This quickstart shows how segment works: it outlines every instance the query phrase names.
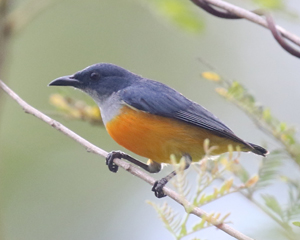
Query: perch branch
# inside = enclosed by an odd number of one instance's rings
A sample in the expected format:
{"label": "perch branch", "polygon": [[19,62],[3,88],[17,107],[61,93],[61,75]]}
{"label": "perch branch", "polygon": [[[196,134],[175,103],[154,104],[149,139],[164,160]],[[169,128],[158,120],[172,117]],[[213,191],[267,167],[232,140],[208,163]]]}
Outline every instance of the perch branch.
{"label": "perch branch", "polygon": [[[52,119],[27,103],[23,100],[14,92],[6,85],[0,80],[0,87],[13,99],[22,107],[25,112],[31,114],[45,122],[64,134],[71,138],[86,148],[88,152],[90,152],[106,157],[108,153],[89,142],[58,122]],[[143,180],[151,185],[154,185],[155,180],[147,174],[136,167],[120,159],[114,159],[114,163],[120,167],[124,169],[133,175]],[[214,225],[219,229],[225,232],[235,238],[241,240],[253,240],[253,239],[236,230],[228,225],[223,223],[212,222],[210,223]],[[163,188],[166,195],[167,195],[174,200],[187,209],[193,205],[174,191],[166,187]],[[199,217],[207,216],[207,213],[201,209],[197,207],[193,207],[191,213]]]}
{"label": "perch branch", "polygon": [[[285,38],[297,45],[300,46],[300,37],[294,34],[289,32],[283,28],[275,24],[273,18],[268,13],[261,10],[249,11],[240,7],[236,6],[225,1],[215,0],[191,0],[194,4],[211,14],[218,17],[226,19],[246,19],[252,22],[271,30],[272,33],[277,42],[288,52],[294,56],[300,58],[300,51],[292,46],[287,42],[283,39]],[[266,19],[261,16],[266,14]]]}

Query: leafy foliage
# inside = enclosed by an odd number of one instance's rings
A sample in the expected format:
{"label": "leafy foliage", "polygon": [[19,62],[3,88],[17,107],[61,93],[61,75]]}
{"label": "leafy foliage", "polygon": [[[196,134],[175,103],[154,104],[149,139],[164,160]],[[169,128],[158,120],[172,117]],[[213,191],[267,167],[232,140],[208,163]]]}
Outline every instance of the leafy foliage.
{"label": "leafy foliage", "polygon": [[193,33],[199,33],[204,28],[204,24],[203,20],[199,14],[199,12],[194,11],[197,10],[191,2],[184,0],[152,0],[146,2],[151,5],[151,9],[156,13],[166,19],[170,22],[184,30]]}
{"label": "leafy foliage", "polygon": [[154,207],[154,208],[157,212],[160,218],[163,222],[166,228],[171,232],[173,236],[177,237],[177,233],[180,231],[181,227],[180,221],[178,218],[178,213],[177,213],[166,203],[165,203],[161,206],[159,206],[152,202],[148,201],[149,204]]}
{"label": "leafy foliage", "polygon": [[[282,180],[286,182],[288,184],[289,188],[289,201],[287,205],[282,209],[282,213],[283,213],[281,217],[282,221],[288,224],[291,220],[294,220],[300,217],[300,185],[299,181],[296,181],[291,179],[287,177],[282,177]],[[274,210],[276,210],[271,207],[270,209],[274,211]]]}
{"label": "leafy foliage", "polygon": [[100,125],[104,124],[102,122],[100,111],[98,106],[94,105],[91,106],[83,101],[77,100],[71,97],[62,95],[57,93],[58,94],[53,94],[51,95],[49,100],[52,105],[57,108],[57,109],[63,117],[70,119],[77,120],[81,120],[86,121],[92,124]]}
{"label": "leafy foliage", "polygon": [[259,7],[259,9],[264,9],[275,11],[282,14],[283,16],[288,17],[292,19],[298,19],[299,17],[298,13],[293,9],[289,7],[288,1],[282,0],[249,0],[253,3]]}
{"label": "leafy foliage", "polygon": [[270,185],[273,180],[277,178],[278,174],[278,170],[281,165],[282,162],[281,159],[275,156],[271,156],[275,154],[271,154],[268,158],[263,158],[261,161],[258,172],[259,179],[256,185],[255,186],[254,190],[256,190],[264,188]]}
{"label": "leafy foliage", "polygon": [[[296,137],[296,131],[295,127],[290,126],[286,123],[278,119],[271,113],[270,109],[264,107],[258,104],[254,96],[241,84],[236,81],[230,81],[220,77],[218,81],[213,81],[222,87],[216,89],[216,92],[227,100],[231,102],[237,106],[245,112],[263,132],[274,138],[282,144],[284,148],[276,151],[277,152],[284,152],[294,160],[300,167],[300,143]],[[207,78],[207,72],[201,76],[209,80],[212,78]]]}
{"label": "leafy foliage", "polygon": [[[279,175],[279,168],[282,163],[282,159],[287,158],[291,158],[300,167],[300,143],[296,136],[296,131],[294,127],[289,126],[272,115],[271,110],[258,104],[254,96],[242,85],[236,81],[230,81],[221,77],[222,76],[216,77],[216,73],[203,72],[202,77],[213,82],[221,86],[215,90],[220,95],[243,110],[254,122],[258,127],[261,130],[273,138],[282,145],[280,147],[272,151],[267,158],[262,159],[261,163],[258,170],[257,181],[252,187],[245,188],[245,196],[263,210],[286,230],[286,236],[290,239],[298,239],[292,229],[291,221],[299,218],[300,212],[300,187],[299,180],[293,180],[286,177],[281,177],[281,180],[287,183],[289,189],[288,193],[289,197],[288,203],[284,205],[278,201],[275,197],[269,194],[260,194],[267,208],[261,205],[253,198],[253,194],[258,190],[260,190],[270,185]],[[246,179],[249,177],[249,173],[240,164],[233,169],[232,173],[247,185]],[[295,222],[296,227],[298,222]]]}
{"label": "leafy foliage", "polygon": [[[232,147],[229,148],[231,152],[226,156],[222,156],[215,160],[211,160],[209,154],[215,147],[209,147],[209,141],[207,140],[204,144],[204,148],[206,152],[206,156],[201,160],[199,165],[193,166],[193,170],[197,172],[198,179],[196,184],[188,182],[184,171],[185,163],[184,159],[178,162],[173,155],[170,157],[177,175],[172,180],[173,185],[181,197],[188,199],[192,202],[192,206],[184,206],[186,211],[185,215],[181,217],[181,216],[165,203],[161,207],[151,202],[149,202],[155,209],[166,227],[176,239],[180,239],[191,234],[206,228],[223,223],[226,221],[230,214],[231,213],[226,213],[222,217],[220,213],[213,212],[202,217],[199,222],[196,223],[191,226],[187,224],[191,211],[196,207],[202,206],[210,203],[228,195],[255,186],[259,180],[257,175],[247,179],[246,184],[242,184],[238,185],[234,183],[235,179],[234,176],[227,178],[234,166],[239,165],[239,163],[232,152]],[[220,179],[224,178],[220,185]]]}
{"label": "leafy foliage", "polygon": [[296,225],[294,226],[300,227],[300,222],[296,221],[292,223],[294,224],[292,225]]}
{"label": "leafy foliage", "polygon": [[[291,230],[291,228],[289,225],[291,221],[296,219],[300,217],[300,184],[297,182],[287,178],[288,177],[284,177],[283,180],[286,181],[289,187],[289,201],[287,205],[285,206],[279,203],[274,196],[266,194],[262,194],[262,198],[264,199],[265,203],[266,206],[274,213],[275,213],[284,226],[285,225],[287,229]],[[297,222],[293,222],[292,224],[297,226]]]}
{"label": "leafy foliage", "polygon": [[251,0],[255,3],[259,5],[264,8],[275,9],[283,9],[285,6],[285,1],[283,0]]}
{"label": "leafy foliage", "polygon": [[187,227],[187,221],[190,215],[188,212],[183,218],[180,218],[179,214],[174,211],[166,202],[161,206],[158,205],[152,202],[148,201],[149,204],[154,207],[158,214],[160,218],[163,222],[167,230],[173,235],[176,240],[179,240],[187,236],[209,227],[214,226],[213,223],[224,223],[227,218],[230,214],[226,214],[222,218],[220,213],[212,213],[202,217],[199,222],[198,222],[191,227]]}
{"label": "leafy foliage", "polygon": [[262,194],[262,198],[264,199],[265,203],[265,205],[271,209],[281,218],[283,218],[283,211],[280,205],[274,196],[273,196],[266,194]]}

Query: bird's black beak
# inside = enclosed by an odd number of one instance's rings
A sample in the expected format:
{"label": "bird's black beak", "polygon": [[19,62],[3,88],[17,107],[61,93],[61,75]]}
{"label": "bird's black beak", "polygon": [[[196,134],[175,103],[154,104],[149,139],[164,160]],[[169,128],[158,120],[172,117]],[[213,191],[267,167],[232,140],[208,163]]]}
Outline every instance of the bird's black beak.
{"label": "bird's black beak", "polygon": [[74,78],[74,75],[70,75],[68,76],[64,76],[56,79],[49,83],[48,86],[69,86],[78,87],[80,85],[80,81]]}

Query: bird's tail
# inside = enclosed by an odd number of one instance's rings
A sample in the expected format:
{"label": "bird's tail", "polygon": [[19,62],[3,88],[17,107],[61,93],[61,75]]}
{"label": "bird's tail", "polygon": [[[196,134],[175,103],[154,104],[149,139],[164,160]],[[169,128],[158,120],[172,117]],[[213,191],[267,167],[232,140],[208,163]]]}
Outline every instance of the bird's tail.
{"label": "bird's tail", "polygon": [[264,157],[268,154],[270,153],[265,149],[262,147],[252,143],[248,143],[253,149],[251,151],[256,154],[264,156]]}

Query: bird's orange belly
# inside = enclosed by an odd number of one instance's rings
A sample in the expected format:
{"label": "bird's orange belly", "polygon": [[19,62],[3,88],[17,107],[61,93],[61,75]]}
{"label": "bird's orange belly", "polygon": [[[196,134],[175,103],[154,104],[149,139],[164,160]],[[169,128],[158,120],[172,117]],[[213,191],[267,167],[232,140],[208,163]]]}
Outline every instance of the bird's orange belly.
{"label": "bird's orange belly", "polygon": [[111,137],[120,145],[139,155],[160,163],[170,163],[170,155],[174,154],[179,160],[183,154],[187,153],[192,157],[193,161],[199,161],[204,156],[203,143],[205,139],[210,139],[210,146],[218,146],[217,150],[214,151],[214,154],[220,154],[226,152],[229,144],[232,144],[232,141],[215,135],[211,132],[202,128],[173,119],[151,114],[124,106],[121,110],[119,114],[106,124],[106,128]]}

